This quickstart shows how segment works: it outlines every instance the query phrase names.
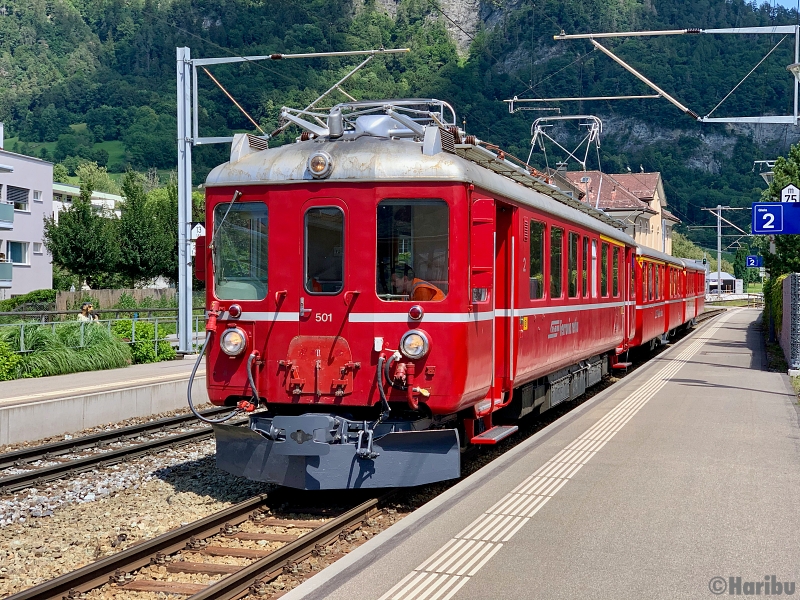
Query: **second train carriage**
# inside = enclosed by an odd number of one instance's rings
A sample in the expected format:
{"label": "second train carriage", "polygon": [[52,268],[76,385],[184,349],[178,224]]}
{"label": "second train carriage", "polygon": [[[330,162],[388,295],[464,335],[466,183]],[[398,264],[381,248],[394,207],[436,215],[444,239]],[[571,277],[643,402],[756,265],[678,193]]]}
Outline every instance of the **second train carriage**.
{"label": "second train carriage", "polygon": [[[646,262],[668,260],[645,253],[603,213],[570,198],[471,139],[462,144],[452,107],[435,99],[341,104],[328,114],[326,128],[287,112],[283,114],[308,131],[294,144],[265,150],[252,136],[236,136],[229,161],[210,172],[206,185],[209,240],[198,240],[197,264],[201,278],[207,272],[207,300],[210,306],[207,387],[213,404],[267,408],[250,416],[250,428],[216,425],[218,466],[251,479],[310,489],[411,486],[460,476],[460,450],[468,444],[493,444],[516,431],[515,419],[577,396],[600,379],[621,352],[651,335],[649,291],[662,287],[663,274],[640,295],[642,308],[631,297],[631,284],[649,282]],[[664,324],[684,324],[695,315],[687,304]],[[683,263],[669,256],[669,264],[687,278]]]}

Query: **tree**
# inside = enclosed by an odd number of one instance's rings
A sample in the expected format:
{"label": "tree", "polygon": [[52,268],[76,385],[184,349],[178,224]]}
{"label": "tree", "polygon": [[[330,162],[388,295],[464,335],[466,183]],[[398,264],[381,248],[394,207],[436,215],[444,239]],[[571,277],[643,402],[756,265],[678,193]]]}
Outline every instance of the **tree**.
{"label": "tree", "polygon": [[106,168],[102,166],[98,166],[97,162],[89,162],[87,161],[80,164],[75,170],[76,174],[82,182],[86,182],[87,187],[94,191],[116,194],[120,194],[120,188],[109,176]]}
{"label": "tree", "polygon": [[80,196],[73,202],[72,206],[60,212],[57,224],[54,217],[45,218],[44,233],[44,242],[53,259],[54,265],[73,273],[92,287],[95,278],[105,273],[111,273],[115,271],[119,256],[119,249],[113,220],[97,214],[92,210],[91,199],[92,189],[89,182],[82,180]]}
{"label": "tree", "polygon": [[55,163],[53,169],[53,178],[55,182],[64,183],[69,183],[69,174],[67,169],[65,165],[61,163]]}
{"label": "tree", "polygon": [[121,255],[118,267],[120,273],[129,279],[132,287],[145,280],[150,280],[162,274],[164,262],[172,251],[172,240],[163,229],[156,213],[148,202],[144,190],[144,178],[139,174],[130,170],[125,173],[122,188],[124,199],[120,206],[121,216],[119,223],[120,245]]}
{"label": "tree", "polygon": [[[786,273],[800,272],[800,235],[775,235],[775,254],[764,252],[764,261],[766,269],[773,278]],[[800,143],[792,146],[787,157],[778,157],[773,169],[774,179],[767,189],[762,194],[762,202],[780,201],[780,193],[783,188],[791,183],[796,186],[800,185]],[[766,245],[766,240],[761,244]]]}
{"label": "tree", "polygon": [[740,246],[735,255],[733,267],[734,269],[734,277],[737,279],[742,279],[745,285],[749,282],[749,270],[746,264],[746,258],[748,254],[748,250],[745,246]]}

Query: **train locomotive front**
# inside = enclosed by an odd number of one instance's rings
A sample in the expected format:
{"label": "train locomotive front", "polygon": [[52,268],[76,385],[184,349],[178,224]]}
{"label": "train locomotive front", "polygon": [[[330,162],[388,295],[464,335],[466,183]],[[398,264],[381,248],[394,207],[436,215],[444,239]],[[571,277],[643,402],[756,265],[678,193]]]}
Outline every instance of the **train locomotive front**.
{"label": "train locomotive front", "polygon": [[461,159],[440,151],[446,105],[439,102],[433,153],[424,151],[430,135],[419,136],[419,117],[410,104],[393,108],[402,115],[375,114],[375,106],[350,106],[364,113],[347,128],[335,110],[326,129],[293,144],[272,149],[258,148],[259,140],[242,134],[233,141],[231,161],[211,171],[206,183],[209,238],[198,242],[197,264],[207,275],[207,300],[213,311],[207,358],[207,388],[212,404],[266,409],[251,414],[249,427],[215,425],[218,467],[250,479],[305,489],[412,486],[460,476],[459,411],[472,410],[473,405],[486,397],[491,384],[492,310],[474,301],[469,274],[469,206],[464,200],[468,189]]}

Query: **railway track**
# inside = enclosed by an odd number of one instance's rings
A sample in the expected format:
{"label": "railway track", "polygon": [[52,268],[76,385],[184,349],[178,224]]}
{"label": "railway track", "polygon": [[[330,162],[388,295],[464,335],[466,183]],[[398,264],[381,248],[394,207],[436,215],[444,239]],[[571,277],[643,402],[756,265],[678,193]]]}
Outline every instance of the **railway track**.
{"label": "railway track", "polygon": [[[193,414],[187,414],[71,439],[0,454],[0,470],[19,469],[16,473],[0,475],[0,494],[10,493],[97,468],[111,465],[142,456],[177,447],[212,437],[213,433],[209,426],[201,425]],[[106,449],[110,444],[134,440],[139,437],[156,434],[187,426],[194,427],[190,431],[171,434],[149,440],[135,442],[120,448]],[[202,414],[212,416],[230,412],[230,407],[209,409]],[[57,463],[38,467],[32,464],[40,461]],[[90,454],[69,458],[70,455],[84,453],[91,450],[100,450]]]}
{"label": "railway track", "polygon": [[[229,508],[161,535],[71,572],[8,597],[8,600],[60,600],[65,597],[74,598],[93,589],[110,584],[118,591],[167,593],[190,596],[190,600],[223,600],[239,598],[251,593],[263,595],[265,584],[313,553],[322,553],[326,546],[348,532],[361,527],[365,520],[379,511],[379,505],[394,492],[389,492],[379,497],[372,497],[328,520],[289,520],[275,518],[265,513],[267,494],[259,495]],[[137,578],[135,572],[149,565],[162,565],[168,574],[181,574],[182,578],[205,575],[219,578],[209,583],[199,583],[156,580],[148,576]],[[285,545],[272,550],[226,545],[243,541],[279,542]],[[248,565],[237,565],[205,561],[208,557],[218,557],[252,559]],[[262,532],[273,528],[287,528],[291,531],[308,531],[299,535],[294,534]],[[277,502],[274,496],[270,499],[273,505]],[[186,555],[195,560],[185,560]]]}

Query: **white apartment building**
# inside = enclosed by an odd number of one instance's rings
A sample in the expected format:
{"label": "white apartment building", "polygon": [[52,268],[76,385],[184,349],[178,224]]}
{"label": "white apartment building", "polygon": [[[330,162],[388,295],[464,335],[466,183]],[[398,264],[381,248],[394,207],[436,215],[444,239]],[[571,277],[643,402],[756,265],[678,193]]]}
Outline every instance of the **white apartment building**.
{"label": "white apartment building", "polygon": [[44,218],[53,214],[53,195],[52,190],[53,164],[42,160],[6,151],[2,147],[2,128],[0,125],[0,300],[39,289],[50,289],[52,285],[52,261],[43,244]]}
{"label": "white apartment building", "polygon": [[[70,207],[75,199],[80,196],[80,187],[76,185],[54,182],[53,185],[53,207],[55,222],[58,223],[59,213],[66,208]],[[92,191],[91,202],[93,211],[102,213],[106,215],[115,214],[118,218],[121,214],[117,204],[123,201],[123,197],[118,195],[96,191]]]}

